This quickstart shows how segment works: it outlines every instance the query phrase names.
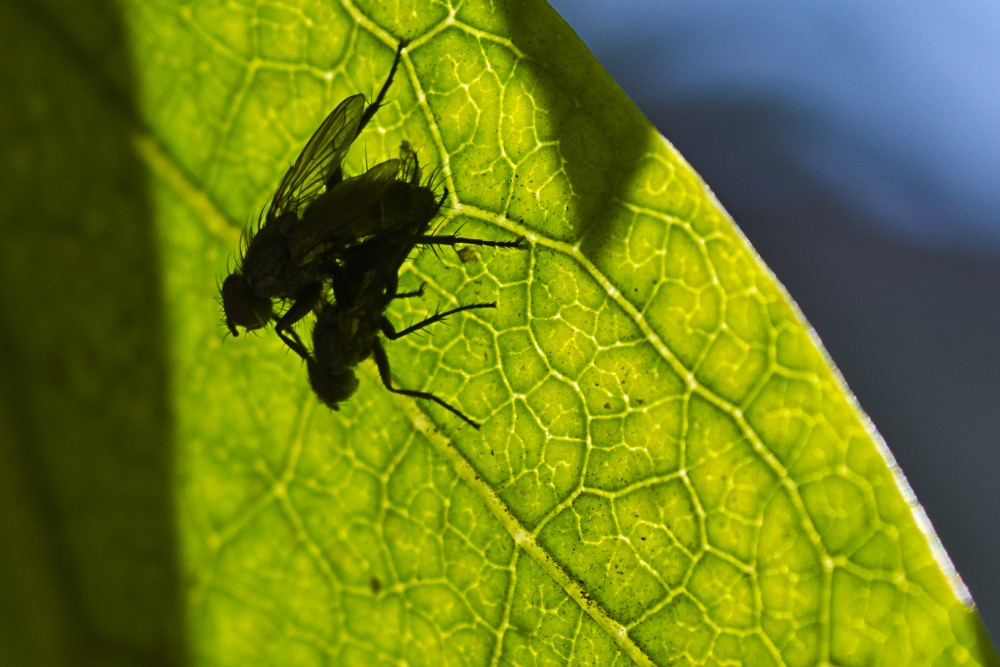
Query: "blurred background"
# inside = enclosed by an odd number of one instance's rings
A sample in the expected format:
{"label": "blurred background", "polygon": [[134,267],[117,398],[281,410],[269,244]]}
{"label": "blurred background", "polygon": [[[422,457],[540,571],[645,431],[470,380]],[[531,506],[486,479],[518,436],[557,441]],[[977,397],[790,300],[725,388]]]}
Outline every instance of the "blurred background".
{"label": "blurred background", "polygon": [[699,172],[806,315],[861,404],[887,442],[972,595],[995,641],[1000,638],[1000,538],[995,511],[1000,504],[1000,190],[1000,3],[971,0],[945,4],[919,0],[901,6],[852,0],[830,3],[750,0],[739,3],[698,0],[549,0],[635,102]]}

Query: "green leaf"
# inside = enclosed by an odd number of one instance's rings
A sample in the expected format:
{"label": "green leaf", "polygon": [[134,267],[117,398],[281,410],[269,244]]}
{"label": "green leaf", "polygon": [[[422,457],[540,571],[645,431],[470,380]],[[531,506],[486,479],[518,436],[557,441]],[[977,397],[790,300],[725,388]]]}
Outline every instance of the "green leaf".
{"label": "green leaf", "polygon": [[[748,664],[752,665],[997,664],[996,653],[903,479],[788,298],[695,173],[642,116],[547,4],[532,1],[464,2],[125,3],[84,9],[54,0],[0,11],[0,33],[18,58],[0,68],[0,86],[21,101],[2,129],[11,155],[2,168],[16,195],[0,199],[4,238],[1,284],[13,285],[1,329],[4,398],[0,473],[5,594],[30,612],[4,619],[3,664],[176,662],[186,653],[201,664]],[[247,220],[255,219],[284,171],[328,110],[350,94],[377,91],[401,37],[412,39],[386,105],[347,161],[348,174],[392,155],[407,138],[450,191],[442,230],[490,238],[529,237],[532,250],[420,253],[402,274],[403,285],[428,284],[427,296],[392,306],[388,316],[399,324],[456,304],[497,300],[497,311],[469,311],[388,347],[399,385],[431,390],[485,424],[478,433],[438,406],[388,394],[366,361],[358,394],[334,414],[311,396],[301,363],[272,335],[224,340],[214,295]]]}

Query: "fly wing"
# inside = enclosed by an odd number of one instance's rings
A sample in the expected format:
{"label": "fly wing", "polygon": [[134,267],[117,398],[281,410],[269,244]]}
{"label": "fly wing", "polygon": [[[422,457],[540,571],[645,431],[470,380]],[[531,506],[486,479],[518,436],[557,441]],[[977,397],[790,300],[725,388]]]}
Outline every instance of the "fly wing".
{"label": "fly wing", "polygon": [[401,164],[399,159],[391,159],[374,166],[362,175],[346,179],[316,198],[303,214],[300,224],[295,227],[292,243],[292,259],[301,264],[308,262],[318,252],[337,247],[346,247],[367,236],[378,231],[380,222],[375,205],[382,199],[397,180]]}
{"label": "fly wing", "polygon": [[344,100],[327,116],[309,140],[296,160],[286,173],[278,187],[266,214],[266,221],[274,220],[289,211],[298,214],[319,196],[333,174],[339,169],[348,150],[360,131],[360,122],[365,106],[365,95],[357,94]]}

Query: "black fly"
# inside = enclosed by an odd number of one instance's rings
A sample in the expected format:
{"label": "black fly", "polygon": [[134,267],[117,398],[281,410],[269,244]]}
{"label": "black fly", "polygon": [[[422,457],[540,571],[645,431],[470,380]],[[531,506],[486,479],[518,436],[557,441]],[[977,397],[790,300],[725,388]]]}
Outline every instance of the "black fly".
{"label": "black fly", "polygon": [[[282,179],[255,233],[251,233],[235,270],[224,280],[221,289],[226,326],[237,337],[239,326],[249,331],[265,327],[273,319],[277,319],[276,330],[283,340],[289,342],[284,332],[316,306],[321,295],[323,278],[329,274],[327,263],[334,260],[336,252],[374,230],[372,219],[360,220],[360,216],[394,186],[400,169],[400,160],[389,160],[375,166],[363,175],[344,180],[341,163],[350,147],[381,106],[400,62],[405,41],[399,44],[388,76],[374,101],[366,107],[364,95],[358,94],[344,100],[326,117]],[[275,318],[274,299],[291,300],[292,304],[280,318]]]}
{"label": "black fly", "polygon": [[[441,312],[398,332],[384,315],[392,300],[422,295],[423,288],[410,292],[398,292],[398,273],[415,246],[481,246],[525,248],[524,239],[495,241],[427,233],[449,193],[436,196],[430,181],[421,184],[418,158],[407,142],[402,143],[400,158],[379,163],[358,176],[344,178],[342,163],[348,150],[383,103],[407,42],[400,43],[386,81],[370,106],[360,93],[341,102],[324,120],[281,181],[256,230],[245,243],[237,269],[224,279],[221,289],[226,326],[235,337],[239,329],[254,330],[264,328],[274,319],[277,335],[306,362],[312,389],[332,409],[355,393],[358,383],[354,366],[373,356],[384,384],[391,392],[436,402],[477,429],[479,425],[440,398],[428,392],[393,387],[389,362],[378,333],[393,341],[467,309],[494,308],[496,303],[476,303]],[[313,310],[316,314],[311,350],[304,345],[292,326]],[[290,305],[279,315],[274,311],[276,300]]]}

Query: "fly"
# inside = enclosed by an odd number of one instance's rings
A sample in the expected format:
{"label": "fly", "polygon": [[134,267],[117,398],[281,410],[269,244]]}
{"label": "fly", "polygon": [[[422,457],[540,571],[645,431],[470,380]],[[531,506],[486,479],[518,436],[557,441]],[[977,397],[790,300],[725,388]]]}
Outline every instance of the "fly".
{"label": "fly", "polygon": [[[359,383],[354,371],[358,363],[373,357],[388,391],[435,402],[476,428],[480,425],[433,393],[393,387],[387,355],[378,334],[392,341],[466,310],[496,307],[494,302],[467,305],[440,312],[398,332],[384,315],[391,301],[422,295],[423,287],[407,293],[398,291],[399,271],[415,246],[468,246],[462,250],[468,255],[472,246],[526,248],[523,237],[513,241],[495,241],[429,233],[430,224],[438,214],[449,193],[435,194],[432,177],[421,183],[421,170],[415,151],[404,140],[399,157],[379,163],[358,176],[345,177],[342,168],[343,157],[382,104],[399,65],[405,41],[399,44],[389,74],[374,101],[366,106],[364,96],[357,94],[341,102],[324,120],[281,181],[256,230],[245,243],[236,270],[226,277],[221,287],[224,316],[229,331],[236,337],[240,328],[256,331],[275,321],[275,331],[286,345],[305,360],[312,389],[325,404],[335,409],[355,392]],[[301,340],[292,326],[312,311],[316,314],[310,350]],[[288,306],[277,315],[276,301]]]}
{"label": "fly", "polygon": [[[381,106],[395,74],[407,42],[401,41],[398,46],[389,74],[374,101],[366,107],[364,95],[357,94],[344,100],[326,117],[282,179],[255,232],[251,232],[244,244],[236,270],[226,277],[221,287],[222,302],[227,328],[236,337],[241,327],[247,330],[260,329],[275,319],[277,333],[287,342],[286,331],[315,307],[322,291],[322,283],[337,252],[373,230],[357,218],[397,182],[401,165],[399,160],[389,160],[375,166],[360,176],[344,180],[342,162],[350,147]],[[291,301],[291,305],[279,318],[275,314],[275,299]]]}

